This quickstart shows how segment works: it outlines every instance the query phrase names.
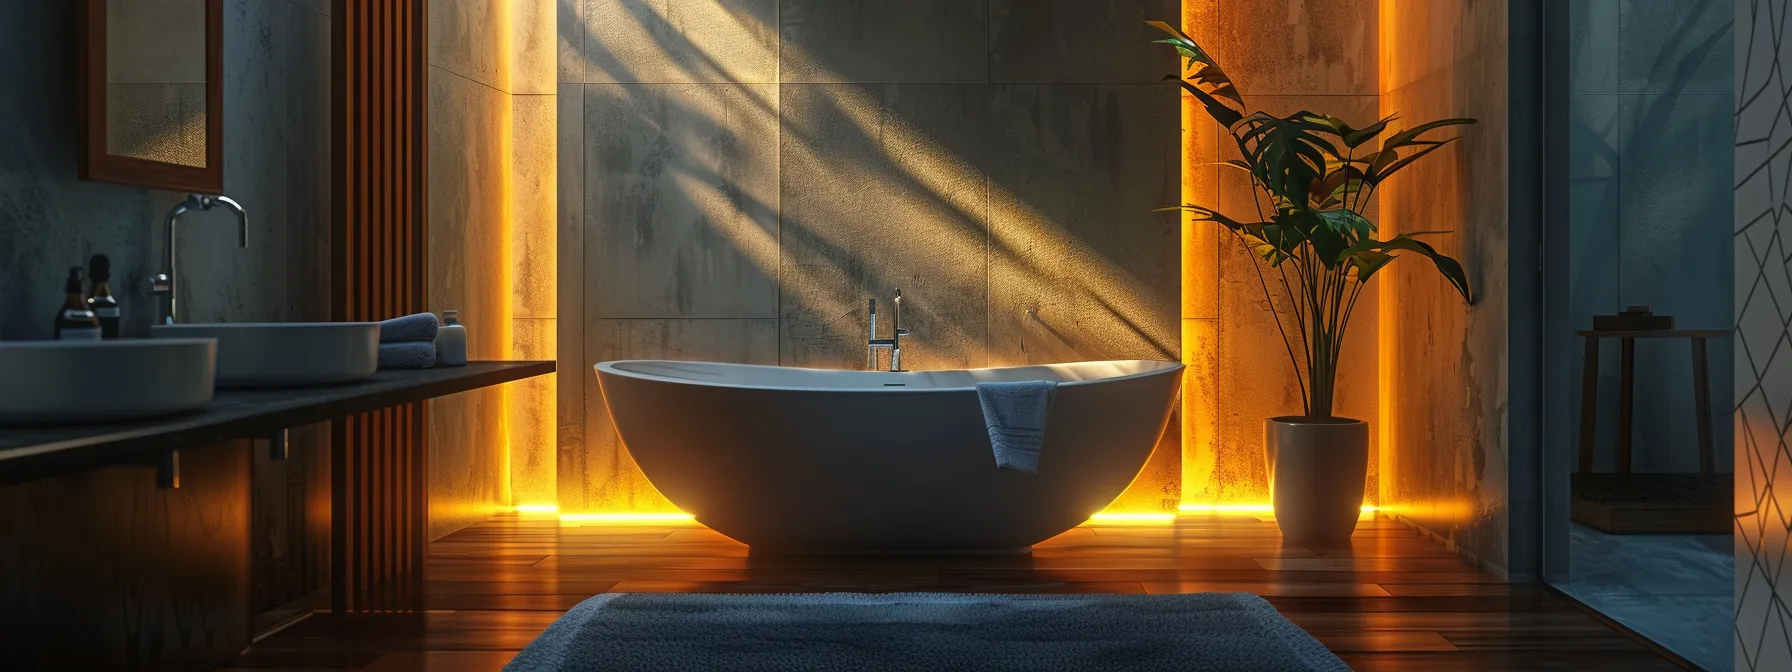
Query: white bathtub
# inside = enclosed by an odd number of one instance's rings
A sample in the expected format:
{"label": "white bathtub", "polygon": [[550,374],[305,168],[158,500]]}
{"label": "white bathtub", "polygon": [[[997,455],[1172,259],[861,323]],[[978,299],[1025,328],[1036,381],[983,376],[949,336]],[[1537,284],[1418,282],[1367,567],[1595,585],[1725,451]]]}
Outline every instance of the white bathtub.
{"label": "white bathtub", "polygon": [[[666,361],[614,361],[595,365],[608,410],[629,452],[658,490],[704,525],[764,552],[979,553],[1018,552],[1082,523],[1121,494],[1144,467],[1171,415],[1183,365],[1157,361],[1115,361],[993,369],[892,373]],[[1036,475],[997,469],[974,386],[977,381],[1057,380],[1059,384]]]}

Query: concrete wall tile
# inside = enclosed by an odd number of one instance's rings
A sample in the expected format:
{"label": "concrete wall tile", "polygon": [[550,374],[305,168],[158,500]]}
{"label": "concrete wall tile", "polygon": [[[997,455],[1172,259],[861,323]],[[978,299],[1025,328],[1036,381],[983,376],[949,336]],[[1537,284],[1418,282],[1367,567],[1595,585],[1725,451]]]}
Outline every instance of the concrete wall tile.
{"label": "concrete wall tile", "polygon": [[503,52],[509,36],[503,33],[509,24],[507,20],[508,7],[506,2],[449,0],[428,0],[428,61],[430,65],[500,91],[510,92],[510,71],[505,67],[506,57]]}
{"label": "concrete wall tile", "polygon": [[989,0],[989,80],[1004,83],[1070,82],[1079,83],[1152,83],[1177,72],[1176,54],[1165,46],[1150,43],[1165,36],[1144,22],[1151,20],[1176,22],[1182,10],[1177,0]]}
{"label": "concrete wall tile", "polygon": [[1221,501],[1220,480],[1216,478],[1218,467],[1217,435],[1220,409],[1218,319],[1183,319],[1182,324],[1182,339],[1185,354],[1180,418],[1182,442],[1181,479],[1183,503],[1209,504]]}
{"label": "concrete wall tile", "polygon": [[1218,17],[1218,41],[1209,50],[1253,105],[1253,96],[1305,94],[1374,94],[1378,92],[1378,3],[1359,0],[1340,2],[1333,0],[1226,0]]}
{"label": "concrete wall tile", "polygon": [[[552,504],[557,502],[557,443],[556,439],[557,373],[507,384],[507,411],[509,458],[508,462],[511,502],[518,504]],[[557,319],[518,318],[512,320],[512,358],[523,360],[550,360],[556,357]],[[567,374],[576,378],[579,371],[573,370]]]}
{"label": "concrete wall tile", "polygon": [[[583,216],[585,151],[584,146],[583,84],[560,84],[556,98],[557,192],[557,314],[565,317],[557,320],[557,344],[556,403],[558,459],[556,472],[560,493],[584,493],[584,446],[586,408],[584,392],[593,362],[585,357],[584,221]],[[562,506],[583,505],[582,500],[576,502],[563,500]]]}
{"label": "concrete wall tile", "polygon": [[1177,91],[1160,84],[1146,85],[1009,85],[994,87],[990,111],[1003,134],[992,136],[991,156],[1003,157],[990,168],[989,331],[991,365],[1019,365],[1091,359],[1180,359],[1178,216],[1153,210],[1174,203],[1180,192],[1177,122],[1180,115]]}
{"label": "concrete wall tile", "polygon": [[879,0],[845,3],[829,0],[783,0],[779,6],[780,52],[779,81],[786,83],[827,82],[983,82],[988,77],[988,24],[986,0]]}
{"label": "concrete wall tile", "polygon": [[1571,70],[1569,86],[1571,93],[1617,93],[1621,55],[1620,42],[1620,9],[1625,0],[1570,0],[1570,14],[1569,57]]}
{"label": "concrete wall tile", "polygon": [[511,115],[510,171],[511,176],[511,247],[513,316],[518,317],[551,318],[557,316],[557,228],[555,210],[557,202],[557,95],[510,95]]}
{"label": "concrete wall tile", "polygon": [[561,0],[510,0],[508,9],[511,33],[509,44],[512,50],[509,92],[516,94],[554,94],[556,81],[556,61],[558,53],[557,17]]}
{"label": "concrete wall tile", "polygon": [[590,75],[590,63],[585,54],[585,44],[589,31],[585,20],[586,0],[554,0],[556,7],[556,80],[558,84],[584,83]]}
{"label": "concrete wall tile", "polygon": [[986,228],[988,207],[989,87],[982,85],[904,85],[788,84],[782,86],[781,364],[851,369],[864,366],[868,298],[877,298],[887,311],[895,289],[904,290],[903,324],[915,334],[904,352],[904,365],[915,370],[981,367],[987,360]]}
{"label": "concrete wall tile", "polygon": [[[429,69],[430,119],[428,210],[430,218],[428,285],[429,308],[434,312],[456,308],[468,331],[469,359],[503,359],[509,357],[512,328],[507,254],[511,244],[504,223],[509,216],[503,190],[509,157],[504,153],[511,97],[493,87],[433,65]],[[482,520],[513,503],[505,450],[511,435],[507,410],[508,389],[499,386],[428,401],[430,493],[430,531],[433,538]]]}
{"label": "concrete wall tile", "polygon": [[[1456,233],[1434,238],[1432,244],[1463,263],[1476,296],[1475,305],[1464,307],[1461,297],[1424,262],[1412,259],[1397,261],[1377,276],[1381,284],[1384,409],[1386,446],[1379,466],[1383,509],[1452,541],[1460,549],[1495,567],[1508,567],[1507,336],[1509,250],[1507,242],[1506,50],[1499,42],[1458,62],[1436,64],[1436,73],[1382,96],[1382,110],[1417,120],[1469,115],[1480,123],[1460,130],[1461,140],[1386,182],[1379,195],[1383,233],[1449,228]],[[1422,35],[1402,35],[1401,44],[1417,44]]]}
{"label": "concrete wall tile", "polygon": [[[711,0],[585,0],[582,16],[576,19],[583,23],[584,45],[582,65],[585,83],[775,83],[778,69],[777,0],[740,0],[722,3]],[[562,35],[581,33],[580,27],[561,27]]]}
{"label": "concrete wall tile", "polygon": [[1734,3],[1721,0],[1620,0],[1620,18],[1619,91],[1626,93],[1693,93],[1728,94],[1734,89],[1733,58]]}
{"label": "concrete wall tile", "polygon": [[429,210],[430,216],[428,298],[433,313],[455,308],[468,331],[469,359],[502,359],[508,354],[510,288],[506,282],[505,253],[509,245],[503,225],[508,216],[502,186],[506,165],[503,136],[508,130],[502,124],[510,103],[508,95],[450,72],[431,67],[429,84],[432,110],[456,112],[430,115]]}
{"label": "concrete wall tile", "polygon": [[[1474,55],[1505,49],[1508,3],[1470,0],[1381,0],[1382,9],[1379,13],[1380,91],[1386,93],[1448,70],[1453,65]],[[1362,5],[1376,5],[1365,0]]]}
{"label": "concrete wall tile", "polygon": [[694,85],[588,85],[584,92],[586,177],[584,197],[587,303],[590,317],[617,318],[697,317],[773,317],[777,311],[778,165],[777,87],[698,84]]}

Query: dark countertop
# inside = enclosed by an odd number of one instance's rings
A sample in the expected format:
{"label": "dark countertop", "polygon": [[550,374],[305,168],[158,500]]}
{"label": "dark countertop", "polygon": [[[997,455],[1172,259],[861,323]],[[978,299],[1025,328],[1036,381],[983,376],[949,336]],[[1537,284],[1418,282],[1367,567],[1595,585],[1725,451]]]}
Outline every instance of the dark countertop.
{"label": "dark countertop", "polygon": [[278,430],[481,388],[555,372],[553,361],[470,362],[467,366],[409,370],[382,370],[363,380],[341,385],[282,389],[219,389],[210,405],[195,411],[145,420],[77,425],[0,426],[0,483],[12,483],[113,464],[150,462],[169,450],[247,438],[265,438]]}

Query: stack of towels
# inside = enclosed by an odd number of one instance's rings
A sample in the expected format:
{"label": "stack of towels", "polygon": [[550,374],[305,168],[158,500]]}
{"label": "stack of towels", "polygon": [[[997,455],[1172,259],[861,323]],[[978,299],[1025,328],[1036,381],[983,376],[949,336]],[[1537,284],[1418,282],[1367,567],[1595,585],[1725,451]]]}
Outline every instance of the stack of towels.
{"label": "stack of towels", "polygon": [[379,369],[410,369],[429,368],[436,363],[436,348],[434,343],[439,327],[438,318],[432,313],[421,313],[380,322],[380,342],[378,356]]}

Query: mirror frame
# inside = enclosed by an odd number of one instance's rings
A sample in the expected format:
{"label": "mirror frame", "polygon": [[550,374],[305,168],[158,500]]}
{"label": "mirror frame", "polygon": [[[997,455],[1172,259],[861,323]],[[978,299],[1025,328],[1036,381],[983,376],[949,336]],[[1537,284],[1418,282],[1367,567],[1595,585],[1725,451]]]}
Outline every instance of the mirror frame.
{"label": "mirror frame", "polygon": [[78,109],[82,118],[79,157],[79,177],[85,179],[206,194],[219,194],[223,191],[222,18],[222,0],[205,0],[205,27],[206,166],[202,168],[111,154],[106,151],[108,134],[106,89],[108,81],[107,28],[107,0],[80,0],[78,13],[79,55]]}

